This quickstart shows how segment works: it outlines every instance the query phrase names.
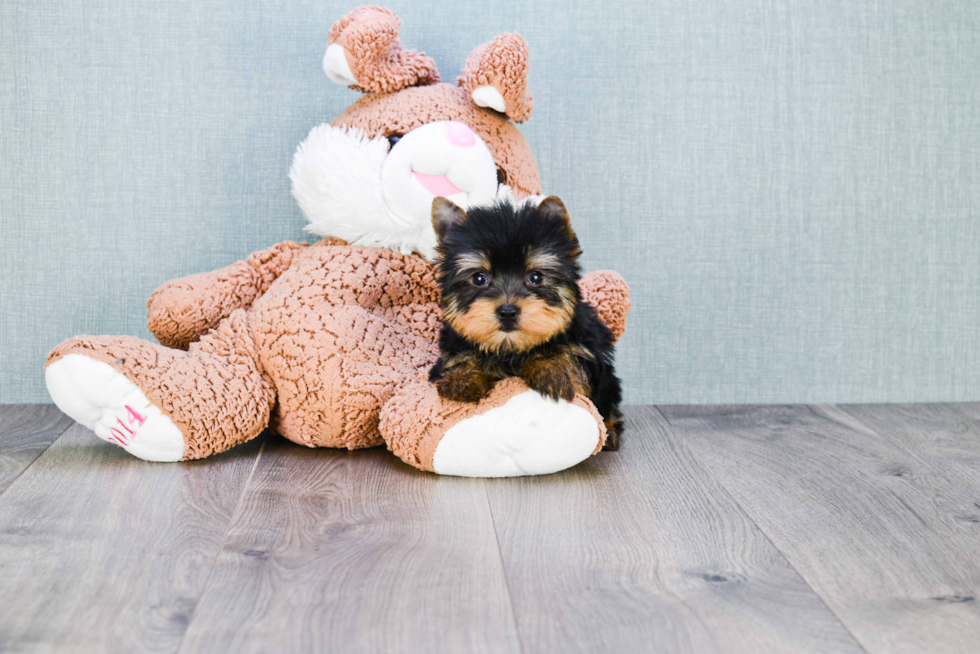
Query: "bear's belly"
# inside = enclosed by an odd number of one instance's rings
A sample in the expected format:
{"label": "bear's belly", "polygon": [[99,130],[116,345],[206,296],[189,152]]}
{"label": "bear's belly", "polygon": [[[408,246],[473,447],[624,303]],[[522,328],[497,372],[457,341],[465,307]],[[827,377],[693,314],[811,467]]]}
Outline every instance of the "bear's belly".
{"label": "bear's belly", "polygon": [[309,447],[337,447],[354,449],[383,444],[378,428],[379,410],[404,382],[424,377],[438,356],[439,311],[431,275],[421,276],[393,265],[391,256],[350,256],[352,250],[396,256],[395,265],[408,259],[423,263],[425,272],[432,269],[418,258],[370,249],[332,246],[329,250],[346,250],[343,265],[338,266],[337,256],[307,256],[284,273],[252,306],[249,320],[262,367],[277,389],[278,401],[272,420],[273,427],[286,438]]}

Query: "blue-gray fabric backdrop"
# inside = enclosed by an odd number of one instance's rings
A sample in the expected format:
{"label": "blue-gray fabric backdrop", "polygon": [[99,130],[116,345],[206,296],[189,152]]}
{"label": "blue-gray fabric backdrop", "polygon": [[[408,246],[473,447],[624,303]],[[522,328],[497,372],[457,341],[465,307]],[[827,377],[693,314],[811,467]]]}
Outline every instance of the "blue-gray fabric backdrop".
{"label": "blue-gray fabric backdrop", "polygon": [[[586,269],[614,267],[632,284],[634,307],[618,356],[629,402],[671,403],[980,400],[980,6],[974,1],[663,0],[656,2],[389,2],[403,19],[402,42],[432,54],[446,79],[454,79],[472,48],[499,33],[518,30],[530,44],[535,114],[522,128],[537,154],[546,191],[566,199],[584,245]],[[302,239],[303,220],[289,193],[287,173],[293,149],[314,125],[330,120],[358,95],[330,83],[320,69],[327,29],[354,4],[320,0],[169,0],[162,2],[6,0],[0,4],[0,402],[48,402],[41,371],[46,351],[76,332],[147,335],[144,300],[164,280],[221,266],[283,239]]]}

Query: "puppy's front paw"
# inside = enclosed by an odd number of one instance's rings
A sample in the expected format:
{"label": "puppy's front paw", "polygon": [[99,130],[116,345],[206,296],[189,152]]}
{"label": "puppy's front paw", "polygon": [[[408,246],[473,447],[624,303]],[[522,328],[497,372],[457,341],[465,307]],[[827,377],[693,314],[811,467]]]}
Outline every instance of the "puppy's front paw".
{"label": "puppy's front paw", "polygon": [[560,359],[545,359],[529,363],[522,371],[522,377],[529,387],[545,396],[555,400],[562,399],[569,401],[573,400],[576,392],[582,392],[583,388],[580,371],[566,360]]}
{"label": "puppy's front paw", "polygon": [[487,396],[493,387],[492,379],[480,371],[453,371],[447,373],[435,382],[439,395],[445,399],[462,402],[477,402]]}

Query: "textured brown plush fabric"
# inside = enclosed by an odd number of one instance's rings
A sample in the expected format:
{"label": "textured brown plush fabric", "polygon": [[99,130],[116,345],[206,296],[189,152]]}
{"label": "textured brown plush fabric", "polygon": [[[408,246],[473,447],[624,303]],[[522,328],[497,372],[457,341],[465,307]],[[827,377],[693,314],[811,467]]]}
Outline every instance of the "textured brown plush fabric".
{"label": "textured brown plush fabric", "polygon": [[260,371],[258,353],[249,329],[249,317],[243,309],[236,309],[213,330],[207,333],[186,352],[161,346],[130,336],[79,336],[61,343],[48,355],[48,365],[69,354],[82,354],[110,365],[138,386],[148,398],[170,418],[183,433],[185,441],[184,460],[201,458],[227,449],[255,437],[267,426],[276,395],[271,379]]}
{"label": "textured brown plush fabric", "polygon": [[617,341],[625,331],[625,325],[628,312],[631,306],[629,287],[621,275],[612,270],[602,270],[592,272],[584,277],[579,285],[583,299],[591,304],[595,309],[601,321],[612,331],[614,337]]}
{"label": "textured brown plush fabric", "polygon": [[471,53],[457,82],[469,94],[479,87],[490,85],[497,89],[505,100],[505,113],[514,121],[520,123],[528,119],[533,108],[533,97],[527,86],[529,62],[527,43],[518,34],[504,34],[496,37],[490,42],[480,46]]}
{"label": "textured brown plush fabric", "polygon": [[[438,357],[438,292],[432,265],[420,257],[328,239],[314,245],[281,243],[219,270],[166,282],[148,300],[149,326],[162,345],[131,337],[81,336],[67,340],[49,354],[48,365],[73,352],[107,363],[139,387],[179,428],[185,439],[184,459],[200,459],[251,439],[269,425],[294,442],[311,447],[364,448],[385,443],[408,463],[430,470],[438,440],[454,423],[504,403],[527,387],[519,380],[503,380],[481,404],[444,402],[426,381],[428,369]],[[360,90],[372,91],[344,111],[332,124],[359,128],[370,136],[403,134],[430,121],[462,121],[484,139],[503,179],[519,198],[542,193],[536,161],[527,142],[505,115],[476,105],[469,94],[476,86],[492,83],[505,98],[508,114],[520,121],[531,112],[531,96],[526,92],[527,48],[517,35],[505,35],[474,51],[458,86],[441,83],[431,58],[400,48],[397,16],[387,10],[366,6],[350,13],[332,27],[329,42],[342,44]],[[618,274],[606,271],[584,277],[581,290],[618,337],[622,332],[629,304],[628,287]],[[574,400],[589,410],[605,437],[601,419],[587,399]]]}
{"label": "textured brown plush fabric", "polygon": [[375,248],[320,246],[308,249],[253,307],[253,328],[264,368],[280,393],[274,424],[279,432],[295,442],[310,446],[361,448],[382,444],[377,422],[381,407],[407,378],[414,378],[437,358],[438,292],[432,266],[421,258]]}
{"label": "textured brown plush fabric", "polygon": [[[343,46],[350,69],[360,84],[351,88],[368,93],[333,120],[332,125],[358,128],[371,137],[403,135],[415,128],[434,121],[452,120],[463,122],[483,138],[495,160],[504,182],[510,186],[518,199],[541,193],[541,184],[536,162],[528,144],[508,118],[521,122],[530,116],[533,100],[527,88],[528,56],[527,45],[518,34],[506,34],[478,47],[469,57],[457,86],[439,83],[439,75],[431,59],[413,50],[403,50],[397,37],[400,25],[398,17],[391,10],[371,6],[355,9],[334,24],[329,33],[329,43]],[[476,105],[470,96],[472,90],[484,85],[493,85],[505,99],[507,115]]]}
{"label": "textured brown plush fabric", "polygon": [[536,161],[528,143],[506,116],[491,109],[479,107],[474,103],[465,89],[447,84],[436,84],[431,86],[407,88],[395,94],[367,94],[349,107],[331,123],[335,126],[357,127],[372,137],[379,135],[402,135],[419,126],[435,121],[454,120],[466,124],[485,141],[499,169],[504,175],[504,182],[510,186],[518,198],[541,194],[541,184]]}
{"label": "textured brown plush fabric", "polygon": [[147,303],[149,328],[164,346],[185,350],[195,340],[236,309],[249,307],[291,263],[294,252],[307,244],[284,242],[268,249],[254,253],[245,260],[215,271],[190,276],[165,283],[152,294]]}
{"label": "textured brown plush fabric", "polygon": [[[250,439],[269,424],[289,440],[311,447],[365,448],[383,444],[379,423],[382,407],[399,391],[409,385],[419,394],[418,407],[442,422],[486,407],[443,402],[428,383],[418,384],[438,357],[439,301],[433,265],[417,256],[323,241],[307,248],[285,242],[211,274],[218,283],[200,283],[201,275],[167,283],[150,305],[157,316],[191,315],[201,325],[200,315],[187,312],[191,306],[210,307],[201,314],[210,317],[234,303],[238,307],[184,352],[129,337],[76,337],[58,346],[49,356],[49,364],[70,353],[80,353],[109,364],[129,378],[179,426],[186,439],[185,459],[202,458]],[[393,429],[388,445],[407,458],[421,456],[431,464],[431,452],[444,428],[426,428],[424,416],[407,416],[404,407],[412,398],[405,397],[396,412],[400,419],[386,422]],[[586,276],[581,287],[587,297],[598,289],[626,288],[612,283],[615,273],[603,272],[600,277]],[[489,401],[502,403],[515,393],[510,383],[502,385]],[[602,304],[629,301],[608,290]],[[155,320],[167,329],[158,338],[172,338],[171,322]],[[225,296],[231,288],[238,292],[233,303]],[[288,267],[280,269],[284,256],[290,257]],[[192,330],[183,328],[180,333],[185,340]]]}
{"label": "textured brown plush fabric", "polygon": [[328,34],[328,44],[337,43],[344,48],[348,64],[358,84],[350,87],[356,90],[367,92],[394,92],[410,86],[433,84],[440,81],[440,76],[432,59],[414,50],[404,50],[398,38],[400,20],[394,12],[384,8],[369,6],[358,8],[350,12],[332,26]]}

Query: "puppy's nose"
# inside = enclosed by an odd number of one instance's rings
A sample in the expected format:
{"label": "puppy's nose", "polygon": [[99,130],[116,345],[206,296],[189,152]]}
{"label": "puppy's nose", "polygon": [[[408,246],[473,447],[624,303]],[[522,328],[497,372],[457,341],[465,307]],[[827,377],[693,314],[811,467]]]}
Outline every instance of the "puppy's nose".
{"label": "puppy's nose", "polygon": [[475,135],[471,129],[466,125],[457,121],[447,121],[443,126],[444,132],[448,140],[454,145],[462,147],[469,147],[475,145],[476,141]]}
{"label": "puppy's nose", "polygon": [[497,314],[501,321],[509,323],[515,321],[519,313],[519,311],[517,307],[511,304],[504,304],[497,309]]}

